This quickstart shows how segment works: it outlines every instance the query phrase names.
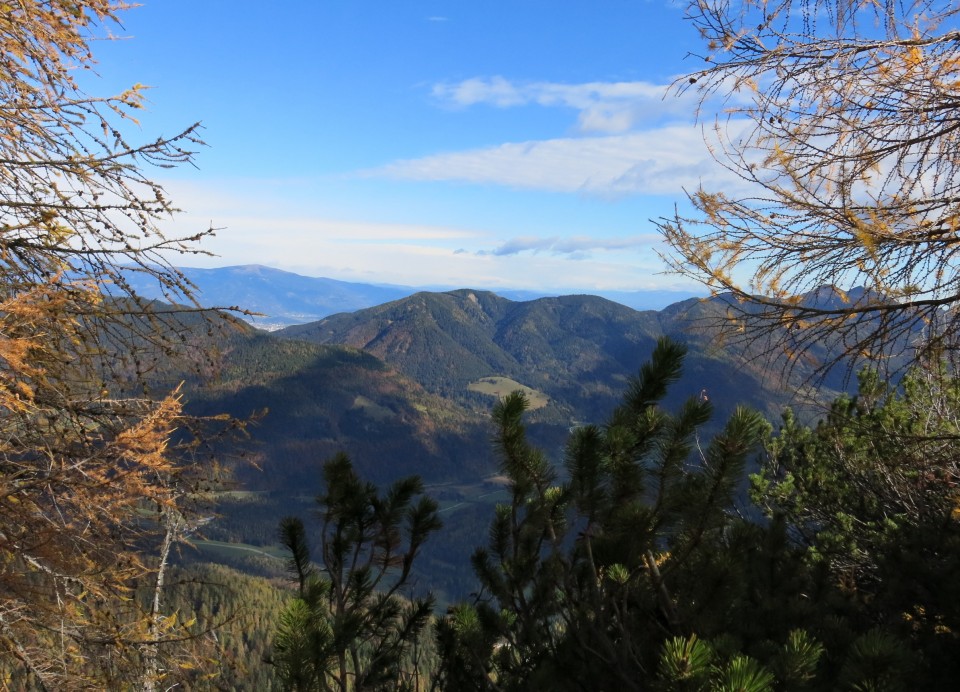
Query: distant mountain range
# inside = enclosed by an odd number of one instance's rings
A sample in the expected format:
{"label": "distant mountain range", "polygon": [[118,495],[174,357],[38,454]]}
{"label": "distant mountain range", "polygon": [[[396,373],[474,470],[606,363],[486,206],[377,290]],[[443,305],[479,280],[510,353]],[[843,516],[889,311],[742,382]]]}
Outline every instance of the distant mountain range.
{"label": "distant mountain range", "polygon": [[[243,265],[210,269],[181,268],[185,275],[198,289],[198,298],[203,305],[221,307],[238,307],[261,315],[245,318],[252,324],[263,329],[274,329],[315,321],[334,314],[355,311],[406,297],[428,289],[417,287],[347,282],[326,278],[308,277],[259,265]],[[599,295],[638,310],[660,309],[668,305],[698,295],[692,292],[652,290],[629,292],[604,292]],[[145,298],[165,300],[157,285],[142,275],[131,273],[127,277],[133,288]],[[549,294],[520,290],[496,291],[500,296],[514,300],[532,300]]]}

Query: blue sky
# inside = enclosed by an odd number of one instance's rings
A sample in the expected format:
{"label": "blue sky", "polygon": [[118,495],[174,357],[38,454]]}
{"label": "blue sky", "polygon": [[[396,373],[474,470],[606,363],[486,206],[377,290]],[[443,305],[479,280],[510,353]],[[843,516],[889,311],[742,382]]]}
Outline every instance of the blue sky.
{"label": "blue sky", "polygon": [[690,98],[664,97],[665,87],[676,77],[699,67],[697,38],[678,5],[665,1],[499,0],[445,2],[292,0],[274,5],[237,0],[147,0],[112,31],[126,39],[96,43],[100,81],[91,88],[101,94],[141,83],[153,86],[141,124],[143,138],[172,134],[199,119],[208,145],[197,157],[197,168],[155,171],[184,213],[166,228],[171,233],[191,233],[210,223],[222,229],[206,247],[219,257],[183,261],[192,267],[260,263],[304,274],[367,282],[570,291],[690,288],[680,278],[665,274],[655,251],[662,245],[649,219],[670,214],[684,199],[683,191],[702,183],[717,190],[731,181],[710,158]]}

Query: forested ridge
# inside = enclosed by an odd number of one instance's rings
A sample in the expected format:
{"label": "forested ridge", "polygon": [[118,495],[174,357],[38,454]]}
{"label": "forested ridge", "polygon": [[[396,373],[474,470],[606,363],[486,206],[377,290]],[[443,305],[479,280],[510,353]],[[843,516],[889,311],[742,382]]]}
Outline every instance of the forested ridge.
{"label": "forested ridge", "polygon": [[[134,118],[144,99],[141,85],[107,98],[86,93],[74,75],[93,64],[91,46],[129,7],[113,0],[24,0],[0,5],[0,664],[1,684],[9,689],[570,690],[950,690],[960,674],[960,386],[956,360],[956,170],[957,8],[951,3],[693,3],[687,13],[705,40],[701,66],[674,86],[703,99],[726,93],[749,134],[723,137],[716,156],[760,192],[745,198],[702,189],[690,192],[692,213],[658,221],[674,269],[706,284],[713,296],[639,313],[591,295],[512,301],[475,289],[419,294],[268,335],[244,324],[236,307],[203,304],[176,261],[200,252],[213,228],[171,237],[159,225],[177,210],[149,171],[190,162],[201,142],[197,126],[138,145]],[[164,302],[143,298],[138,281],[156,283]]]}

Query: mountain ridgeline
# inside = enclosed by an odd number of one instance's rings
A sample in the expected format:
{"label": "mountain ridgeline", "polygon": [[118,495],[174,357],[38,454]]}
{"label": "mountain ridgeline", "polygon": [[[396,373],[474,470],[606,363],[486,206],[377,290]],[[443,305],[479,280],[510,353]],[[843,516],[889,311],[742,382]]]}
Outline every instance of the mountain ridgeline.
{"label": "mountain ridgeline", "polygon": [[[310,277],[259,265],[240,265],[220,268],[181,268],[184,277],[195,290],[196,297],[204,306],[224,308],[234,306],[252,312],[244,318],[258,328],[273,329],[318,320],[329,315],[372,307],[422,291],[447,290],[442,288],[416,287],[345,281],[321,277]],[[607,291],[600,294],[609,299],[638,310],[658,309],[700,294],[688,290],[641,290],[637,291]],[[160,289],[156,282],[141,272],[129,268],[118,278],[143,297],[168,302],[182,302],[183,296],[173,295]],[[532,300],[554,294],[525,290],[500,290],[498,295],[518,301]]]}
{"label": "mountain ridgeline", "polygon": [[738,358],[739,354],[711,345],[715,332],[697,327],[721,307],[692,299],[660,311],[640,312],[596,296],[576,295],[515,302],[485,291],[461,290],[442,293],[420,293],[387,304],[280,330],[277,337],[351,346],[371,353],[422,385],[428,391],[471,408],[489,408],[489,401],[476,396],[477,383],[494,376],[524,385],[545,395],[550,403],[537,412],[536,420],[566,424],[603,419],[618,401],[627,382],[651,354],[658,338],[665,335],[692,346],[682,381],[675,387],[675,404],[692,395],[709,397],[724,410],[742,402],[772,413],[786,398],[778,374],[764,371]]}

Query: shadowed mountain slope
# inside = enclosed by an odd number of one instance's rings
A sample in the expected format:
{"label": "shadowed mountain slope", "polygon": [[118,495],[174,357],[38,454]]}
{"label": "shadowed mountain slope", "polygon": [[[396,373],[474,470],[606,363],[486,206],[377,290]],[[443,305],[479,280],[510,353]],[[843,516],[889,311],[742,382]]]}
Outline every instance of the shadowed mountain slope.
{"label": "shadowed mountain slope", "polygon": [[244,464],[237,465],[237,479],[249,490],[270,490],[317,486],[319,463],[343,449],[352,455],[361,474],[381,484],[416,472],[431,482],[483,475],[491,466],[484,444],[483,422],[461,408],[425,390],[422,386],[375,356],[351,347],[284,340],[242,325],[238,329],[196,333],[188,348],[198,354],[199,367],[184,360],[163,362],[151,375],[151,385],[156,392],[172,391],[181,380],[188,412],[200,416],[226,414],[242,419],[264,413],[250,429],[250,439],[239,440],[234,447],[256,462],[259,470]]}

